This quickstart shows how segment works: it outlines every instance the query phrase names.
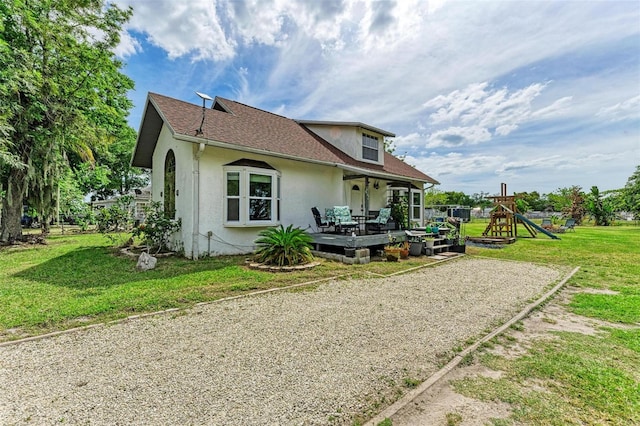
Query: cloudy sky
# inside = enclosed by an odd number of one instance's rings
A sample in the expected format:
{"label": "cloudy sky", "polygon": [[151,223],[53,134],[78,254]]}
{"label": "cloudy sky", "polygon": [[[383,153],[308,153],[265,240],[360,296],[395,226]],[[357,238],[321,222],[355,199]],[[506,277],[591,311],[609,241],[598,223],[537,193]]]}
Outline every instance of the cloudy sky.
{"label": "cloudy sky", "polygon": [[621,188],[640,162],[640,1],[518,1],[400,0],[394,1],[294,0],[114,0],[120,6],[132,6],[134,11],[117,53],[125,63],[124,72],[135,80],[136,88],[130,95],[135,105],[129,124],[137,130],[148,90],[201,105],[195,91],[228,98],[295,119],[360,121],[395,133],[396,154],[405,155],[407,162],[440,181],[442,190],[498,193],[501,181],[507,183],[509,192],[534,191],[545,193],[577,184],[587,190],[595,184],[602,190]]}

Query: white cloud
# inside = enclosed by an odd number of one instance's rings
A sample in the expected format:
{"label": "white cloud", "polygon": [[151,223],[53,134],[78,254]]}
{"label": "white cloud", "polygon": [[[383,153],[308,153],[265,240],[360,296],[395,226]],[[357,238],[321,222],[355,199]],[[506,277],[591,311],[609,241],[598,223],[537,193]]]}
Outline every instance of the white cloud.
{"label": "white cloud", "polygon": [[[492,131],[501,136],[505,136],[518,128],[518,124],[527,121],[535,113],[532,109],[532,102],[540,95],[546,84],[536,83],[519,90],[510,91],[506,88],[495,89],[490,87],[488,82],[469,84],[465,89],[453,91],[446,95],[439,95],[422,104],[426,110],[437,110],[429,115],[430,124],[437,125],[447,123],[459,123],[469,125],[467,132],[482,137],[466,138],[471,144],[489,140]],[[463,128],[459,127],[447,129],[448,134],[452,131],[459,133],[463,132]],[[440,139],[441,130],[432,134],[432,139]]]}
{"label": "white cloud", "polygon": [[640,119],[640,95],[638,95],[609,107],[600,109],[596,115],[606,118],[612,121],[620,121],[628,119]]}
{"label": "white cloud", "polygon": [[120,42],[114,52],[117,56],[121,58],[125,58],[140,52],[142,52],[142,47],[139,41],[133,37],[126,31],[122,31],[120,35]]}
{"label": "white cloud", "polygon": [[165,50],[171,60],[188,55],[195,61],[206,59],[211,59],[219,61],[227,60],[234,57],[236,44],[233,40],[228,39],[222,26],[221,18],[218,13],[216,0],[191,0],[187,2],[177,2],[170,0],[141,1],[137,0],[118,0],[114,2],[120,6],[133,6],[133,16],[125,29],[145,34],[148,42]]}
{"label": "white cloud", "polygon": [[431,134],[428,139],[427,147],[431,148],[442,147],[459,147],[465,145],[472,145],[487,141],[491,139],[491,134],[487,129],[480,126],[469,126],[467,127],[450,127],[446,129],[437,131]]}
{"label": "white cloud", "polygon": [[567,96],[557,100],[550,105],[536,110],[531,113],[531,117],[537,119],[552,117],[556,117],[561,114],[565,113],[571,105],[574,96]]}

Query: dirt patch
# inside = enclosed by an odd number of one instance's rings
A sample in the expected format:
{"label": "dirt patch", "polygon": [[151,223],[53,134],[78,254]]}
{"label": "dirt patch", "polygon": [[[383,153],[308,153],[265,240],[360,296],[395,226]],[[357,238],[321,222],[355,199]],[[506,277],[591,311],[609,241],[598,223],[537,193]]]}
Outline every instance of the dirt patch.
{"label": "dirt patch", "polygon": [[[493,418],[507,418],[510,413],[510,405],[499,402],[484,402],[463,396],[455,392],[450,383],[466,377],[482,376],[499,379],[502,373],[475,363],[469,366],[455,368],[441,380],[395,414],[391,419],[394,426],[448,425],[447,415],[458,415],[461,420],[457,425],[462,426],[484,425]],[[504,357],[513,358],[524,354],[533,341],[540,339],[554,339],[554,331],[572,332],[593,335],[598,334],[600,327],[633,328],[633,326],[616,324],[576,315],[568,311],[566,307],[574,294],[582,292],[608,294],[617,294],[609,290],[587,289],[572,287],[567,287],[556,295],[554,299],[523,320],[521,328],[511,329],[506,333],[509,337],[510,345],[496,345],[490,351]]]}
{"label": "dirt patch", "polygon": [[418,397],[392,417],[393,426],[401,425],[406,426],[447,425],[447,415],[458,415],[463,421],[457,425],[464,426],[483,426],[493,418],[507,418],[511,412],[508,404],[500,402],[482,402],[456,393],[450,385],[450,382],[471,376],[482,376],[499,379],[502,372],[492,370],[477,364],[454,369],[447,376],[446,380],[440,381]]}

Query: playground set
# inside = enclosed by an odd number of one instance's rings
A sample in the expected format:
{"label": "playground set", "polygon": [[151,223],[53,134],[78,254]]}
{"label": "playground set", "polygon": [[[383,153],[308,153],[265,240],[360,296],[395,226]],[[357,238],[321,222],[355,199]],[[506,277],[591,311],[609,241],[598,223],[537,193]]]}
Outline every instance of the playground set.
{"label": "playground set", "polygon": [[468,237],[467,239],[472,242],[488,244],[509,244],[515,242],[518,232],[518,224],[521,224],[528,232],[531,236],[535,238],[539,232],[553,239],[560,239],[557,235],[542,227],[527,218],[517,211],[516,197],[507,195],[507,187],[506,183],[501,183],[501,194],[497,196],[487,197],[492,200],[494,206],[491,212],[489,224],[488,224],[481,237]]}

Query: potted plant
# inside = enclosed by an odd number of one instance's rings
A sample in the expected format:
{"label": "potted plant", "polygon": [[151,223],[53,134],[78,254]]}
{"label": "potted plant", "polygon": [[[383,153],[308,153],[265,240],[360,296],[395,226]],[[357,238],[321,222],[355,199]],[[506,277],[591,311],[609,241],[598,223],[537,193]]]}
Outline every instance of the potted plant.
{"label": "potted plant", "polygon": [[389,243],[384,247],[384,251],[387,261],[398,261],[401,255],[401,248],[396,242],[396,237],[388,233]]}
{"label": "potted plant", "polygon": [[466,247],[465,242],[463,238],[459,238],[455,240],[455,244],[450,247],[450,251],[458,253],[465,253],[466,251]]}
{"label": "potted plant", "polygon": [[423,241],[424,241],[425,248],[429,249],[433,249],[435,241],[435,238],[428,236],[429,237],[425,237]]}
{"label": "potted plant", "polygon": [[412,256],[419,256],[422,254],[423,244],[422,236],[410,236],[408,241],[409,245],[409,254]]}
{"label": "potted plant", "polygon": [[445,236],[445,244],[450,245],[454,245],[457,239],[457,236],[455,230],[449,230]]}
{"label": "potted plant", "polygon": [[409,255],[409,249],[410,251],[409,242],[407,241],[402,242],[399,247],[400,249],[400,258],[403,259],[407,259]]}

